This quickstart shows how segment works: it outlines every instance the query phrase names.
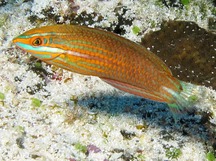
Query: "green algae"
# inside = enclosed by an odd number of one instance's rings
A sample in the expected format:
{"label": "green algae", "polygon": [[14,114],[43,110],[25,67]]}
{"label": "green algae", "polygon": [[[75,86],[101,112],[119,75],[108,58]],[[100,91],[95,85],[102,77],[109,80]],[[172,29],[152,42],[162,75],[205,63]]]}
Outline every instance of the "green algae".
{"label": "green algae", "polygon": [[36,62],[34,65],[35,68],[38,69],[43,69],[42,64],[41,62]]}
{"label": "green algae", "polygon": [[139,32],[141,31],[139,27],[137,26],[133,26],[132,29],[133,34],[138,35]]}
{"label": "green algae", "polygon": [[142,45],[148,48],[162,59],[172,71],[173,75],[181,80],[195,84],[201,85],[210,86],[214,89],[216,88],[216,79],[215,75],[216,63],[216,35],[201,28],[193,22],[179,21],[171,21],[165,22],[161,25],[161,30],[147,34],[142,40]]}
{"label": "green algae", "polygon": [[166,156],[170,159],[177,159],[181,154],[182,156],[182,151],[178,148],[170,148],[166,150]]}
{"label": "green algae", "polygon": [[83,145],[82,144],[78,142],[78,144],[77,142],[74,146],[76,150],[77,149],[79,151],[83,153],[87,153],[88,149],[87,150],[87,146]]}
{"label": "green algae", "polygon": [[206,159],[209,161],[215,161],[216,159],[213,153],[214,152],[208,152],[206,155]]}
{"label": "green algae", "polygon": [[20,125],[16,126],[15,128],[18,133],[24,134],[25,132],[25,127],[24,127]]}
{"label": "green algae", "polygon": [[5,97],[4,93],[0,92],[0,100],[4,100],[5,98]]}
{"label": "green algae", "polygon": [[145,161],[146,159],[146,157],[142,154],[138,154],[137,157],[138,160]]}
{"label": "green algae", "polygon": [[32,98],[31,101],[32,99],[32,104],[31,102],[32,106],[36,107],[40,107],[42,103],[41,100],[40,100],[36,98]]}
{"label": "green algae", "polygon": [[181,3],[184,5],[188,5],[190,2],[190,0],[181,0]]}

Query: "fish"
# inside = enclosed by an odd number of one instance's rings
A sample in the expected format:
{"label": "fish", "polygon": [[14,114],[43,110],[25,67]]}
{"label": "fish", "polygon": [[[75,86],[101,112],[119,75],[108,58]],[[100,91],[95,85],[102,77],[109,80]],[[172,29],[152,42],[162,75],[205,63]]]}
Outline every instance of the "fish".
{"label": "fish", "polygon": [[118,89],[144,98],[159,102],[167,103],[172,110],[177,111],[181,111],[190,107],[198,100],[197,96],[200,92],[196,85],[182,81],[174,77],[172,73],[165,63],[157,56],[148,50],[143,46],[111,32],[79,25],[52,25],[32,29],[27,31],[13,39],[13,43],[21,49],[30,53],[35,57],[47,63],[64,69],[73,72],[85,75],[96,76]]}

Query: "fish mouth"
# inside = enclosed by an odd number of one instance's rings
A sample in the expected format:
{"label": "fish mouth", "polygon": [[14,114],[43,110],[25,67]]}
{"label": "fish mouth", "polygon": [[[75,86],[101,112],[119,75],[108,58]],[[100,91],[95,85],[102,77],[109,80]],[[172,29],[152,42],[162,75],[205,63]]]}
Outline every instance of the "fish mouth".
{"label": "fish mouth", "polygon": [[26,51],[19,43],[17,39],[15,37],[12,41],[13,44],[15,44],[15,47],[24,51]]}
{"label": "fish mouth", "polygon": [[13,37],[12,42],[16,44],[19,40],[17,37],[15,38],[14,39]]}
{"label": "fish mouth", "polygon": [[17,38],[13,38],[12,41],[14,44],[15,42],[16,44]]}

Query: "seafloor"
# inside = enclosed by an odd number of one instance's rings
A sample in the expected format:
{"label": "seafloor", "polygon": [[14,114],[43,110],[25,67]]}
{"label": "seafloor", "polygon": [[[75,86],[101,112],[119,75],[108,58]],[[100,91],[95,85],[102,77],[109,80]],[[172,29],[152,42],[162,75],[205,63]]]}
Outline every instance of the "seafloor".
{"label": "seafloor", "polygon": [[[169,20],[182,21],[192,21],[205,30],[215,34],[216,2],[212,0],[198,0],[194,1],[184,0],[93,0],[33,0],[0,0],[0,110],[0,160],[23,160],[48,160],[53,161],[57,160],[80,161],[154,161],[171,160],[192,161],[215,160],[216,140],[215,136],[216,118],[214,109],[216,109],[215,75],[216,71],[216,43],[214,38],[210,46],[213,50],[209,63],[213,64],[209,66],[206,62],[207,70],[205,74],[209,74],[212,81],[208,81],[208,87],[204,87],[206,96],[196,105],[195,109],[173,116],[166,104],[151,101],[122,92],[103,82],[98,77],[85,76],[69,72],[41,62],[15,47],[11,42],[12,39],[27,30],[35,27],[53,24],[78,24],[105,29],[109,31],[114,32],[139,43],[146,33],[159,30],[162,23]],[[164,36],[160,41],[166,41],[166,31]],[[203,69],[195,65],[195,71]],[[194,43],[184,43],[192,47]],[[200,59],[195,58],[196,62]]]}

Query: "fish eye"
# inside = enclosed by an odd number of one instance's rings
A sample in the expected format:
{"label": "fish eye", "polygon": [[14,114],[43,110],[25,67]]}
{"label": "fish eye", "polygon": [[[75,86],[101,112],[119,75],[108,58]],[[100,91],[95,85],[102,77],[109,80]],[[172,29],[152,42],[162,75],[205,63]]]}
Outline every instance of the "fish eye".
{"label": "fish eye", "polygon": [[39,38],[35,38],[37,39],[33,40],[32,45],[37,46],[41,45],[42,44],[42,40]]}

